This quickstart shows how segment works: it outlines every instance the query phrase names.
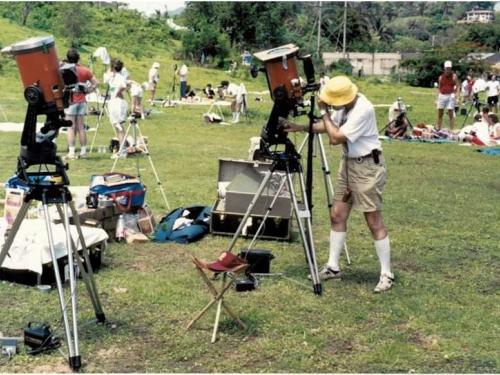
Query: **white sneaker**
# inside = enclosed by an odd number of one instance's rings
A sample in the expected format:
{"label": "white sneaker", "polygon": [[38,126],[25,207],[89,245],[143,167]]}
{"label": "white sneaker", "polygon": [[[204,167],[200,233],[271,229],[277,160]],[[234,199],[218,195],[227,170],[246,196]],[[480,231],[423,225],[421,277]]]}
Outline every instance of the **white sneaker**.
{"label": "white sneaker", "polygon": [[116,154],[111,155],[111,159],[126,158],[127,156],[127,154],[118,153],[114,153]]}
{"label": "white sneaker", "polygon": [[[318,272],[319,280],[324,281],[331,279],[335,279],[340,280],[342,276],[342,274],[340,270],[336,271],[326,265]],[[308,275],[308,279],[310,280],[312,279],[311,275]]]}
{"label": "white sneaker", "polygon": [[394,282],[394,274],[385,274],[385,273],[380,275],[380,277],[379,281],[374,290],[375,293],[378,293],[383,292],[388,290],[393,286]]}
{"label": "white sneaker", "polygon": [[78,159],[78,156],[74,153],[69,153],[63,157],[63,159],[68,160],[74,160]]}

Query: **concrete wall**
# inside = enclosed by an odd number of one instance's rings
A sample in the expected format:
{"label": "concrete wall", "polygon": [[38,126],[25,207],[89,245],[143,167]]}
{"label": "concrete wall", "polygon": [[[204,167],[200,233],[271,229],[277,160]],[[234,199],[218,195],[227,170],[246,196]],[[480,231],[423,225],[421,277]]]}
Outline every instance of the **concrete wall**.
{"label": "concrete wall", "polygon": [[[397,72],[401,61],[401,55],[398,53],[363,53],[352,52],[346,53],[346,57],[350,62],[353,67],[353,74],[357,75],[359,70],[362,69],[364,75],[389,75],[393,70]],[[343,54],[340,52],[326,52],[321,55],[325,66],[330,66],[332,62],[337,61],[343,58]]]}

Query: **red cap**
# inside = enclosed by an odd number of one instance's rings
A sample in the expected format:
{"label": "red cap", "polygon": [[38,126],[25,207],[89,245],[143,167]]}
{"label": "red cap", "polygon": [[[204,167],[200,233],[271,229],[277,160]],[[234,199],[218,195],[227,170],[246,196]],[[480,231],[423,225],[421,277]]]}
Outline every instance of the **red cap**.
{"label": "red cap", "polygon": [[239,266],[247,263],[242,259],[228,251],[224,251],[217,260],[207,265],[208,269],[212,271],[219,272],[226,272],[230,271]]}

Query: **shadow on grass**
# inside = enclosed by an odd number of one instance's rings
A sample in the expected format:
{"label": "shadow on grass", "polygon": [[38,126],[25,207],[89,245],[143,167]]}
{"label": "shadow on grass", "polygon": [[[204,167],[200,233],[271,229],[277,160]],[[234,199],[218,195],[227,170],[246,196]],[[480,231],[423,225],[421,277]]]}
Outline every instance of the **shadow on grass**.
{"label": "shadow on grass", "polygon": [[245,324],[247,328],[245,330],[241,329],[237,323],[232,319],[228,317],[221,321],[219,327],[219,331],[229,334],[242,337],[252,336],[253,337],[259,336],[258,327],[259,323],[256,318],[246,315],[248,316],[240,316],[241,321]]}

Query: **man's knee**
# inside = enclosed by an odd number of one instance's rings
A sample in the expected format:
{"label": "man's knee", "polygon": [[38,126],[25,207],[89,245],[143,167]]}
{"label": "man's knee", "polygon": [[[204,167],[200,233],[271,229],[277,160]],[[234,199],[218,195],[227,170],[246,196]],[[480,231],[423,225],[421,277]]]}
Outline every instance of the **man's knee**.
{"label": "man's knee", "polygon": [[330,216],[331,224],[334,225],[342,224],[346,222],[347,221],[348,213],[341,210],[335,209],[335,206],[334,209],[331,210]]}
{"label": "man's knee", "polygon": [[381,232],[385,232],[386,230],[381,213],[377,212],[373,212],[375,213],[365,213],[365,218],[368,226],[370,230],[374,235]]}

